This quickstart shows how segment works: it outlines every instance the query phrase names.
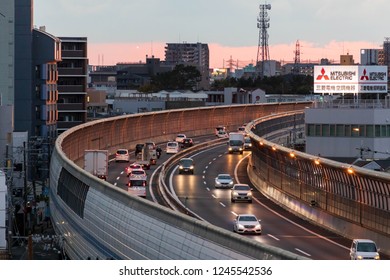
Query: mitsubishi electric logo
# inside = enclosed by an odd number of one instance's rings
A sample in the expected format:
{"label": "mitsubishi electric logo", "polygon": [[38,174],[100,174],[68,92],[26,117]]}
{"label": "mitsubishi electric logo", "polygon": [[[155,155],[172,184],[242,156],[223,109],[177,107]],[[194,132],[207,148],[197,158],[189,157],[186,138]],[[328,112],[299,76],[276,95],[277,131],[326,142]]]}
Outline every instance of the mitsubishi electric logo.
{"label": "mitsubishi electric logo", "polygon": [[325,72],[324,68],[322,68],[321,73],[322,74],[317,76],[317,80],[323,80],[321,79],[328,80],[329,80],[329,78],[326,74],[325,76]]}
{"label": "mitsubishi electric logo", "polygon": [[360,78],[360,80],[369,80],[369,78],[366,74],[366,69],[364,69],[363,72],[363,74]]}
{"label": "mitsubishi electric logo", "polygon": [[386,72],[384,71],[382,72],[372,71],[367,74],[367,73],[366,69],[364,69],[362,74],[363,74],[360,78],[361,81],[365,80],[376,81],[385,81],[386,79]]}

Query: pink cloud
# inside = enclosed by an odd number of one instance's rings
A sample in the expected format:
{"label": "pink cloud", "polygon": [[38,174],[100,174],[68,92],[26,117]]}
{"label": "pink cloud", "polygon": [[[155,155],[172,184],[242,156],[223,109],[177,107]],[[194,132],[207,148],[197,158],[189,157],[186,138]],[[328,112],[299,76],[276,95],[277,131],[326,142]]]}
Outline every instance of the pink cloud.
{"label": "pink cloud", "polygon": [[[144,63],[147,55],[152,56],[164,60],[166,43],[158,42],[152,42],[148,43],[124,43],[100,44],[88,43],[88,51],[89,63],[93,65],[115,65],[116,63],[123,62],[135,63],[139,62]],[[323,58],[327,58],[338,63],[340,59],[340,55],[350,53],[354,58],[356,64],[360,61],[360,50],[368,48],[380,48],[372,43],[363,41],[359,42],[342,42],[332,41],[322,46],[316,45],[315,43],[304,41],[300,41],[300,56],[301,62],[316,62]],[[210,59],[210,68],[228,68],[230,65],[242,67],[250,63],[256,63],[258,46],[233,47],[223,46],[219,44],[209,43]],[[281,44],[269,46],[270,58],[284,63],[293,62],[296,48],[296,41],[289,44]]]}

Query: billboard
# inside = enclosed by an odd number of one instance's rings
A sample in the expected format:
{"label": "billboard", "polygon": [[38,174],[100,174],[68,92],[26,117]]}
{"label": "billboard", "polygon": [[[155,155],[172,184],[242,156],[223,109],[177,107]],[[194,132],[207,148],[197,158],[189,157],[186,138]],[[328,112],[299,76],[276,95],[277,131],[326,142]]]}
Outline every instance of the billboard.
{"label": "billboard", "polygon": [[387,74],[387,66],[377,66],[355,65],[350,66],[340,65],[320,65],[318,66],[314,66],[314,93],[330,94],[335,93],[352,93],[356,94],[373,93],[387,93],[387,83],[388,79]]}

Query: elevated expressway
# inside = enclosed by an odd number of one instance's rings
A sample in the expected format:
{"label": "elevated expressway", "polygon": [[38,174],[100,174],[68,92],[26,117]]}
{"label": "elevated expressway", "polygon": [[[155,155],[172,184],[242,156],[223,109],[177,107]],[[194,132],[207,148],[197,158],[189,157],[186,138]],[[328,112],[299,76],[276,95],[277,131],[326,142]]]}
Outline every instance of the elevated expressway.
{"label": "elevated expressway", "polygon": [[[208,223],[137,197],[130,196],[124,191],[85,172],[81,167],[85,149],[107,149],[113,155],[117,148],[132,147],[137,143],[152,139],[156,142],[165,142],[174,138],[177,133],[184,133],[192,137],[213,133],[215,126],[223,124],[232,130],[251,120],[263,119],[247,125],[247,130],[256,146],[248,166],[248,173],[253,184],[268,196],[301,215],[336,231],[343,229],[347,235],[357,231],[363,235],[379,241],[386,241],[389,226],[387,217],[388,209],[379,209],[360,200],[356,201],[357,196],[341,199],[339,193],[332,193],[336,186],[330,184],[328,174],[314,173],[306,168],[307,174],[315,175],[303,181],[301,166],[292,169],[290,150],[266,140],[271,135],[279,135],[274,131],[285,131],[298,125],[298,120],[302,121],[303,109],[311,103],[284,103],[278,104],[223,106],[166,111],[117,117],[88,123],[71,129],[59,136],[52,156],[50,170],[50,206],[56,233],[65,237],[65,251],[71,259],[218,259],[305,259],[298,255],[242,237]],[[325,167],[345,172],[345,167],[340,164],[320,159],[321,165],[313,164],[313,168]],[[356,169],[352,178],[364,176],[364,180],[379,180],[378,175],[372,176],[369,171]],[[306,154],[295,152],[294,162],[306,161],[313,163],[313,157]],[[385,175],[381,176],[381,185],[389,181]],[[382,207],[386,197],[381,196]],[[329,183],[316,184],[324,180]],[[370,216],[364,215],[368,209]],[[256,135],[268,136],[263,138]],[[387,194],[387,208],[389,198]]]}

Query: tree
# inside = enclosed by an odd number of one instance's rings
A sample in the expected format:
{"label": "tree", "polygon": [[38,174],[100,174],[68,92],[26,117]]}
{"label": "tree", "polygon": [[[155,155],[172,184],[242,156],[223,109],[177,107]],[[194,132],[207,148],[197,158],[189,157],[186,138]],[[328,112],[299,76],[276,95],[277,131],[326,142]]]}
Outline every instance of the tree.
{"label": "tree", "polygon": [[201,78],[201,74],[198,69],[194,66],[185,66],[181,64],[175,67],[172,71],[161,73],[152,77],[151,84],[151,88],[156,89],[157,91],[165,89],[166,90],[193,90]]}

